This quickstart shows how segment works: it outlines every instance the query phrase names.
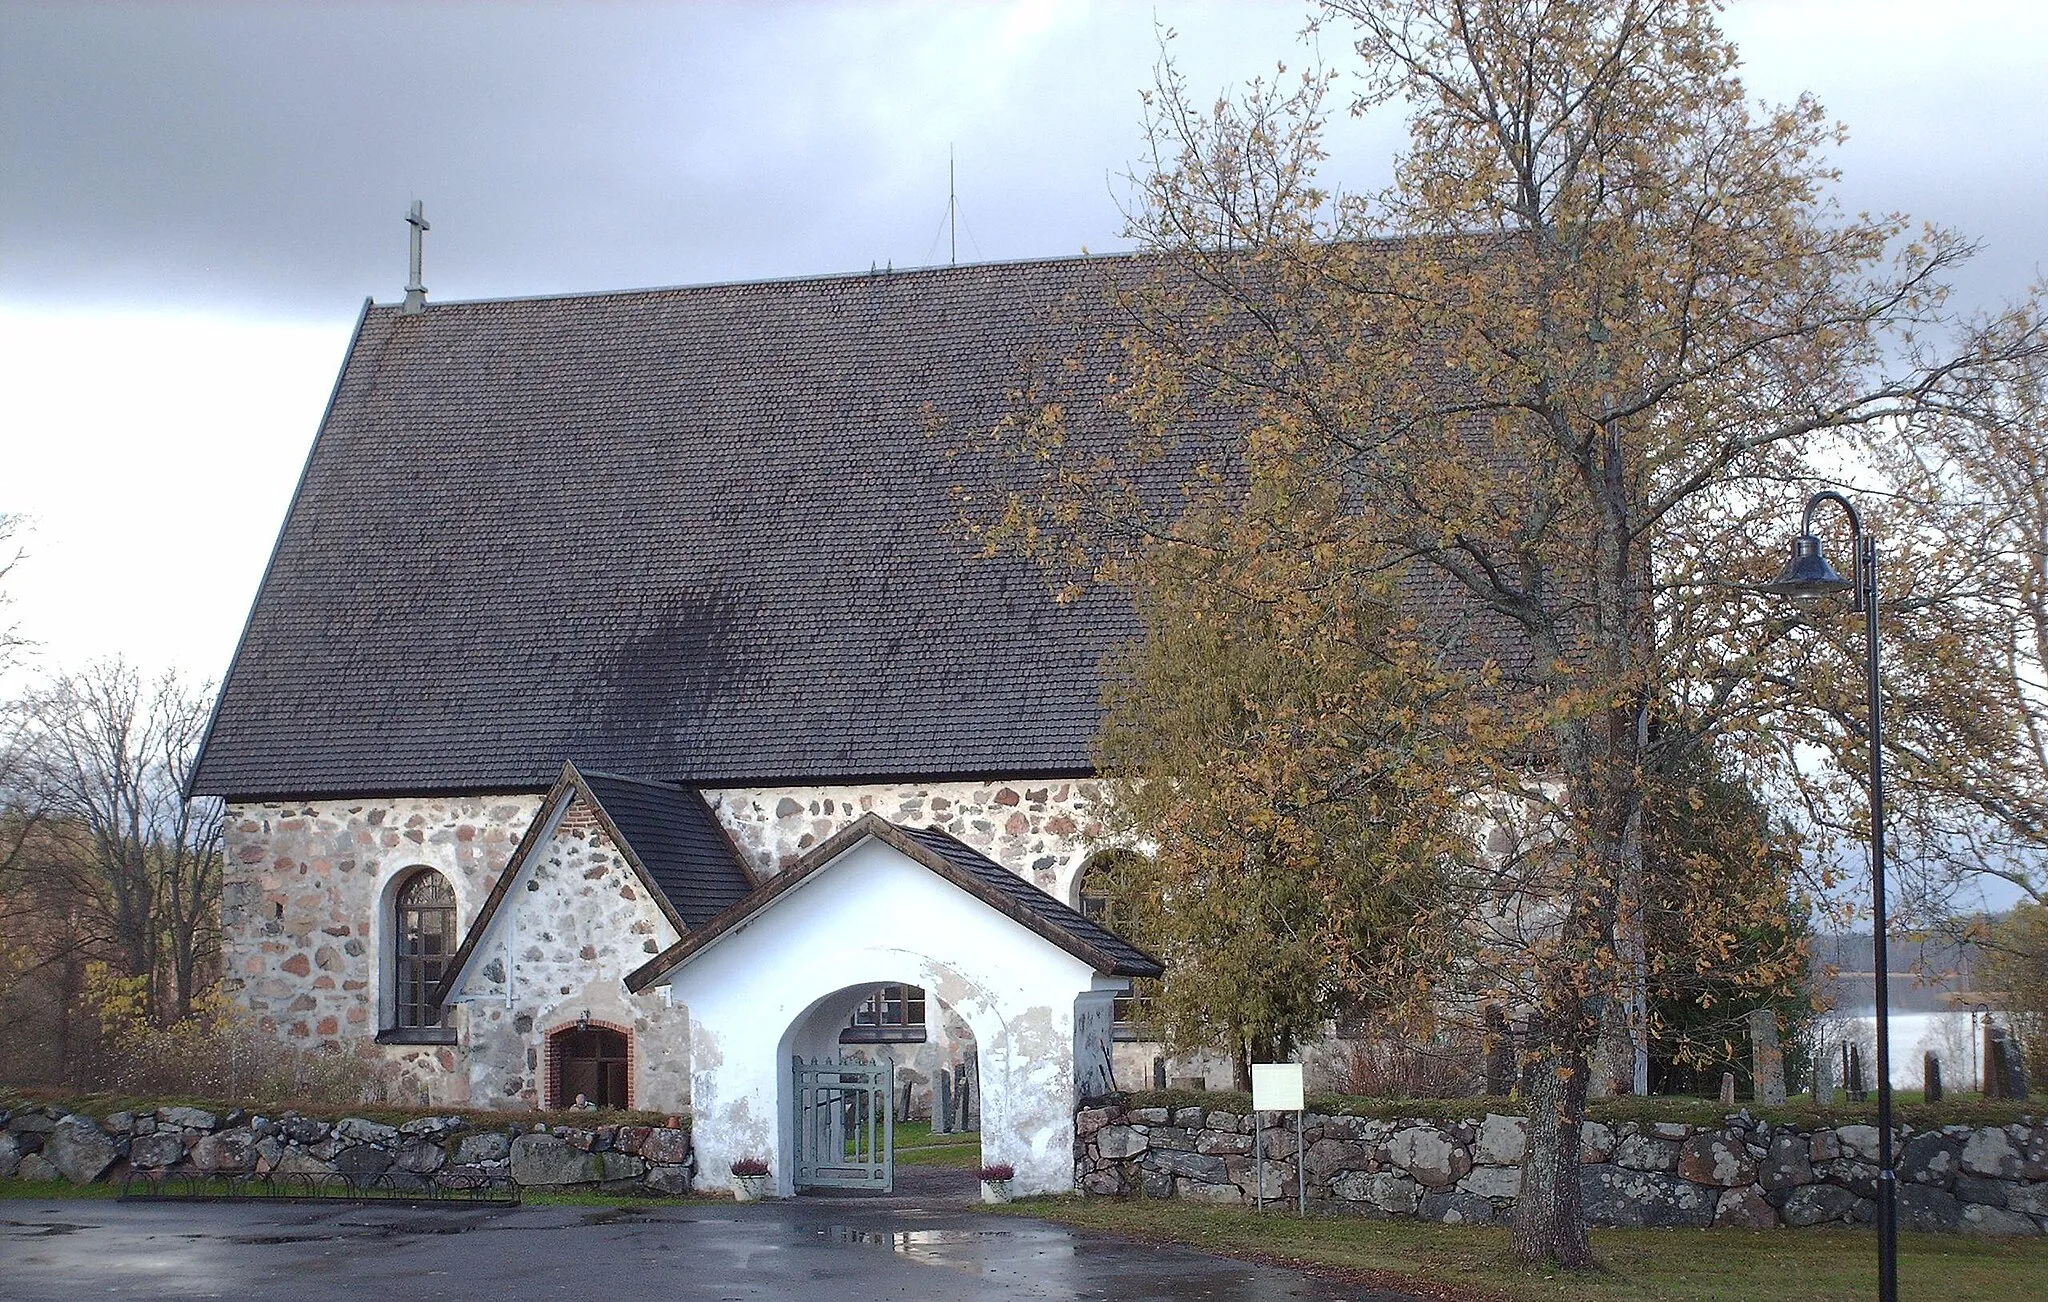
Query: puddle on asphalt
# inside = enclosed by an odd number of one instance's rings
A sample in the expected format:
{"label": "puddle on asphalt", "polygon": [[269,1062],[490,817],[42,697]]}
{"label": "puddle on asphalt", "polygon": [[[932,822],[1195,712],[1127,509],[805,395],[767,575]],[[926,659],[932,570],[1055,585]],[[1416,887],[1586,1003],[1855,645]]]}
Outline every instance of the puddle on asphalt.
{"label": "puddle on asphalt", "polygon": [[35,1232],[20,1237],[53,1237],[73,1234],[92,1227],[63,1223],[27,1223],[9,1220],[0,1223],[0,1225],[9,1228],[31,1230]]}
{"label": "puddle on asphalt", "polygon": [[885,1247],[900,1253],[919,1253],[950,1245],[970,1243],[1011,1236],[1013,1231],[955,1230],[941,1229],[919,1230],[875,1230],[839,1225],[830,1225],[814,1229],[814,1236],[826,1243]]}
{"label": "puddle on asphalt", "polygon": [[578,1224],[582,1227],[608,1225],[628,1220],[643,1220],[651,1215],[654,1209],[648,1207],[633,1205],[623,1205],[601,1210],[584,1212]]}

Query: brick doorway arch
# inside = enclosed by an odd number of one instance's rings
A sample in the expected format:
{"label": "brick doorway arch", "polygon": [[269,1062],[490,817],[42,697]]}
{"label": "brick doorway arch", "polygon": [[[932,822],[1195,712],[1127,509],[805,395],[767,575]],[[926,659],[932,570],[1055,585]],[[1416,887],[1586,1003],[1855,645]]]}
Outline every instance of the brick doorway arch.
{"label": "brick doorway arch", "polygon": [[555,1109],[573,1107],[579,1098],[599,1108],[624,1110],[631,1107],[631,1037],[624,1029],[597,1022],[579,1022],[552,1031],[547,1038],[548,1076],[547,1104]]}

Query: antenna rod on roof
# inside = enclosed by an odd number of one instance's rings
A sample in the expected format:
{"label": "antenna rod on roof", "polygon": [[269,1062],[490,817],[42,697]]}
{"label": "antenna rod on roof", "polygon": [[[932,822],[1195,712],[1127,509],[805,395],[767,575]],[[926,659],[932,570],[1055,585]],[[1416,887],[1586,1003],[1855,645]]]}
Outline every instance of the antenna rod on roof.
{"label": "antenna rod on roof", "polygon": [[422,284],[423,254],[423,235],[430,227],[423,215],[423,202],[415,198],[406,219],[410,228],[410,279],[405,290],[405,297],[401,312],[407,316],[424,312],[426,287]]}
{"label": "antenna rod on roof", "polygon": [[954,147],[949,142],[949,265],[957,265],[957,195],[955,180]]}

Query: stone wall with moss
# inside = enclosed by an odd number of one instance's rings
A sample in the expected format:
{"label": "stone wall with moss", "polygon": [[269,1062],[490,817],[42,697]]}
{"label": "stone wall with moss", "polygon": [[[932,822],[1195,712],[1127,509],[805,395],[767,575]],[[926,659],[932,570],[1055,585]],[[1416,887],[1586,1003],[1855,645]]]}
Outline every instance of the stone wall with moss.
{"label": "stone wall with moss", "polygon": [[424,1115],[407,1120],[321,1119],[290,1111],[272,1114],[184,1105],[126,1108],[99,1116],[53,1104],[26,1104],[0,1110],[0,1177],[72,1182],[160,1180],[187,1176],[302,1177],[324,1189],[342,1189],[351,1184],[387,1193],[440,1188],[586,1188],[642,1194],[683,1194],[691,1191],[694,1161],[687,1117],[666,1117],[654,1124],[578,1123],[578,1119],[505,1123],[455,1115]]}
{"label": "stone wall with moss", "polygon": [[[1732,1226],[1748,1228],[1869,1225],[1874,1221],[1878,1130],[1867,1124],[1774,1123],[1737,1112],[1712,1125],[1685,1121],[1588,1121],[1582,1130],[1580,1180],[1586,1215],[1592,1224],[1635,1227]],[[1361,1116],[1313,1112],[1303,1114],[1302,1161],[1310,1207],[1328,1213],[1473,1224],[1511,1222],[1527,1143],[1524,1117],[1489,1113],[1475,1117]],[[1077,1187],[1086,1195],[1134,1195],[1246,1206],[1258,1198],[1293,1201],[1297,1196],[1297,1141],[1293,1114],[1256,1114],[1203,1105],[1155,1106],[1113,1099],[1076,1114]],[[2032,1235],[2048,1232],[2048,1120],[2024,1115],[2012,1123],[1897,1127],[1901,1225],[1912,1230]]]}

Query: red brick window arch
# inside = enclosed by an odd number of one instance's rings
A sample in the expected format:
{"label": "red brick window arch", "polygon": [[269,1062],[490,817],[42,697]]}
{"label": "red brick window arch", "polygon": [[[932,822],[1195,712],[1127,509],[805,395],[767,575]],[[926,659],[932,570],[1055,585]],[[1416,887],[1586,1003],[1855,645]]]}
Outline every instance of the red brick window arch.
{"label": "red brick window arch", "polygon": [[442,874],[424,867],[411,875],[401,885],[394,898],[395,1026],[400,1029],[423,1029],[440,1027],[443,1011],[432,996],[456,947],[456,897],[452,886]]}
{"label": "red brick window arch", "polygon": [[632,1040],[626,1029],[585,1019],[550,1032],[546,1041],[547,1074],[546,1107],[561,1109],[575,1107],[580,1099],[598,1108],[623,1109],[631,1108]]}

